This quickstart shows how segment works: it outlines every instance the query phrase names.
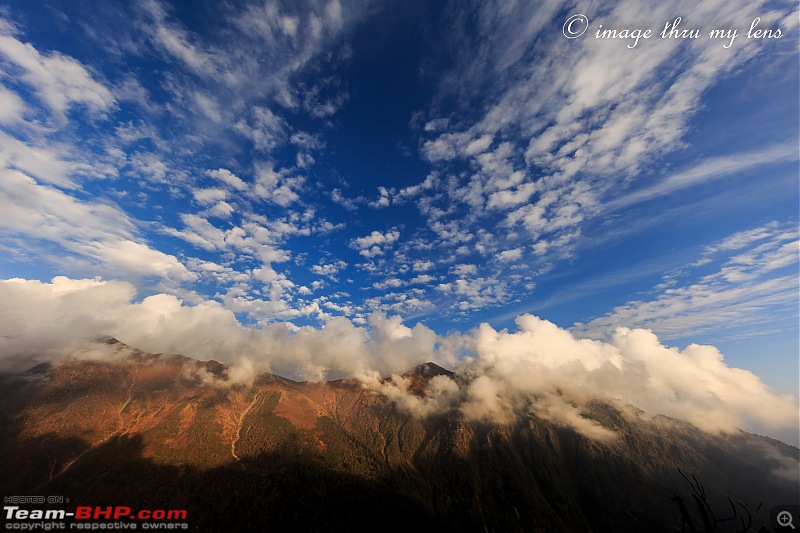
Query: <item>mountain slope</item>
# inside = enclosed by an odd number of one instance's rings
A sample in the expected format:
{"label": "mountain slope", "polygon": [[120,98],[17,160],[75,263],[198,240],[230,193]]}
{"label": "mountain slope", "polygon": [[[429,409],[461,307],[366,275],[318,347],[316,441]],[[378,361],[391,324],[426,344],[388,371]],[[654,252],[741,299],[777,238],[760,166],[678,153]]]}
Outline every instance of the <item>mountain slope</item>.
{"label": "mountain slope", "polygon": [[[670,531],[680,527],[680,515],[670,496],[690,492],[678,469],[695,474],[704,484],[714,506],[726,513],[726,497],[766,506],[755,522],[766,523],[770,505],[798,502],[798,448],[746,433],[717,437],[666,417],[648,418],[606,403],[593,402],[584,414],[619,435],[614,442],[598,442],[528,412],[506,425],[469,422],[456,412],[421,418],[411,416],[354,380],[303,384],[272,375],[262,375],[253,386],[222,386],[211,378],[225,375],[223,365],[176,356],[146,354],[109,341],[118,353],[115,362],[70,361],[55,367],[41,366],[24,375],[6,375],[0,381],[0,451],[5,459],[0,467],[0,487],[4,494],[62,494],[82,504],[124,505],[143,508],[187,508],[193,529],[215,531],[266,527],[270,530],[339,531],[367,521],[380,530],[517,531]],[[449,372],[429,362],[408,374],[411,390],[422,394],[429,379]]]}

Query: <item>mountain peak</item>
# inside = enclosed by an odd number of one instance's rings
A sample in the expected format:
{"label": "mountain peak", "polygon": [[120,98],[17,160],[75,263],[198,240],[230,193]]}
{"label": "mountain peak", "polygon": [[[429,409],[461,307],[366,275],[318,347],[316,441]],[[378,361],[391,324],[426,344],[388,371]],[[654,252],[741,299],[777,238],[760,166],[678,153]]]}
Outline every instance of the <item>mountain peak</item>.
{"label": "mountain peak", "polygon": [[408,390],[414,394],[419,395],[423,393],[431,379],[437,376],[443,375],[449,377],[453,375],[453,373],[432,362],[426,362],[426,363],[418,365],[413,369],[402,376],[409,380]]}
{"label": "mountain peak", "polygon": [[427,362],[417,366],[408,373],[404,374],[404,377],[409,377],[418,376],[426,379],[430,379],[439,375],[452,376],[453,372],[447,370],[433,362]]}

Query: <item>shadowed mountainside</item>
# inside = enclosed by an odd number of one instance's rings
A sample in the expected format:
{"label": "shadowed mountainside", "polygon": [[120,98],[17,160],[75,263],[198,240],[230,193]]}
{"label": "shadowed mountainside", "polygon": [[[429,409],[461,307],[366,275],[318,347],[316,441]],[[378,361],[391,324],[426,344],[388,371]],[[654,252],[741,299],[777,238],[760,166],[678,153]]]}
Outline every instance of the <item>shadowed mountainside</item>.
{"label": "shadowed mountainside", "polygon": [[[764,507],[754,524],[766,524],[771,505],[798,502],[798,448],[746,433],[718,437],[666,417],[639,417],[608,403],[594,402],[583,414],[619,435],[611,442],[593,441],[571,429],[526,413],[505,426],[467,421],[456,412],[419,419],[400,411],[384,398],[351,379],[324,383],[300,383],[269,374],[261,376],[253,386],[221,386],[211,378],[226,373],[218,362],[199,362],[183,356],[146,354],[109,340],[121,355],[116,362],[70,361],[54,367],[42,364],[25,374],[0,377],[0,488],[4,494],[63,494],[79,504],[125,505],[135,508],[187,508],[192,529],[207,531],[266,529],[273,531],[341,531],[365,522],[380,530],[495,531],[671,531],[680,527],[680,517],[670,496],[689,492],[677,469],[693,473],[704,482],[712,504],[726,509],[728,497]],[[409,373],[410,390],[420,394],[431,377],[449,372],[428,362]]]}

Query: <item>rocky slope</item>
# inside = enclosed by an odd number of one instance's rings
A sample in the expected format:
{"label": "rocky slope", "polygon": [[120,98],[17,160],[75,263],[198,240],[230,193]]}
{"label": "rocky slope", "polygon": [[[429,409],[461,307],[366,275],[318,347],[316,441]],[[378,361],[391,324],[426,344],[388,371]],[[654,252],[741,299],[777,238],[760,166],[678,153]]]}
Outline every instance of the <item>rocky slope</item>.
{"label": "rocky slope", "polygon": [[[767,522],[771,505],[798,502],[798,449],[773,440],[744,433],[718,437],[666,417],[640,418],[607,403],[593,403],[584,414],[619,434],[615,442],[598,442],[529,413],[506,425],[467,422],[456,411],[422,419],[408,415],[355,380],[303,384],[272,375],[262,375],[253,386],[222,386],[213,378],[225,375],[223,365],[176,356],[145,354],[109,340],[119,353],[115,362],[70,361],[54,367],[42,365],[23,375],[4,375],[0,380],[0,488],[3,494],[62,494],[81,504],[125,505],[135,508],[187,508],[192,529],[206,531],[264,530],[275,531],[341,531],[372,523],[375,530],[498,531],[680,531],[680,511],[671,498],[676,494],[691,502],[690,489],[678,469],[703,481],[710,503],[722,516],[730,511],[725,497],[765,507],[755,518],[753,530]],[[431,377],[448,372],[429,363],[410,372],[410,389],[420,394]]]}

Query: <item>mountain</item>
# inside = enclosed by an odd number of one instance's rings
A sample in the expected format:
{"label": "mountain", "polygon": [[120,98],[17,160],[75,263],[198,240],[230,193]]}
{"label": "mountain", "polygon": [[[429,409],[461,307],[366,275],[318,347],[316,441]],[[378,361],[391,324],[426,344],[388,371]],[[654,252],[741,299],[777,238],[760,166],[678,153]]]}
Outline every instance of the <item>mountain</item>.
{"label": "mountain", "polygon": [[[763,508],[755,517],[753,531],[768,523],[770,506],[798,502],[798,449],[771,439],[741,432],[733,435],[710,435],[682,422],[664,417],[638,417],[610,403],[594,402],[583,414],[619,435],[614,442],[599,442],[528,412],[507,425],[471,422],[455,411],[421,418],[403,412],[386,398],[349,379],[321,383],[297,382],[270,374],[260,375],[253,385],[221,386],[227,367],[214,361],[201,362],[179,355],[147,354],[108,338],[114,360],[70,360],[57,365],[40,365],[25,373],[0,376],[0,491],[6,495],[63,495],[79,505],[117,505],[154,509],[186,509],[192,531],[349,531],[365,527],[378,531],[672,531],[681,529],[681,512],[673,497],[682,497],[689,512],[696,513],[691,487],[680,473],[697,476],[718,518],[731,512],[727,498],[747,503],[752,512],[761,501]],[[421,395],[431,378],[452,373],[430,362],[406,373],[410,391]]]}

